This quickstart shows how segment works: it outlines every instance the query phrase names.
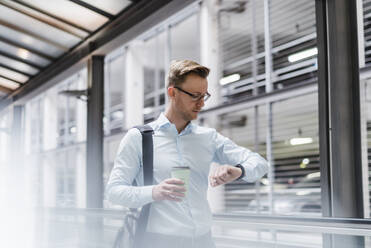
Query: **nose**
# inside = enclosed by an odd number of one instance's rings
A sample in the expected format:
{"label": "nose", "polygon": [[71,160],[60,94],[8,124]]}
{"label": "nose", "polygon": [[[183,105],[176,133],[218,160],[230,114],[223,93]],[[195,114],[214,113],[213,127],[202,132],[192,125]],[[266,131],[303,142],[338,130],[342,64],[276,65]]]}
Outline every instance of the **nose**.
{"label": "nose", "polygon": [[196,106],[200,109],[204,106],[204,101],[205,103],[204,98],[202,98],[198,101],[197,102]]}

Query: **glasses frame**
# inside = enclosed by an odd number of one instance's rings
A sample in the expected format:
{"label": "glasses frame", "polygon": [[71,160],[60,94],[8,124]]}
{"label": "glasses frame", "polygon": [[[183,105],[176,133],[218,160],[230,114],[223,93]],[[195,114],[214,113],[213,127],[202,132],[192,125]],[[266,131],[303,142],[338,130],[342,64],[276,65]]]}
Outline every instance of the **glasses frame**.
{"label": "glasses frame", "polygon": [[190,96],[191,96],[192,100],[196,102],[197,102],[203,99],[205,103],[211,96],[210,93],[206,92],[205,94],[199,95],[200,96],[191,93],[182,89],[182,88],[175,86],[173,88],[177,89],[182,92]]}

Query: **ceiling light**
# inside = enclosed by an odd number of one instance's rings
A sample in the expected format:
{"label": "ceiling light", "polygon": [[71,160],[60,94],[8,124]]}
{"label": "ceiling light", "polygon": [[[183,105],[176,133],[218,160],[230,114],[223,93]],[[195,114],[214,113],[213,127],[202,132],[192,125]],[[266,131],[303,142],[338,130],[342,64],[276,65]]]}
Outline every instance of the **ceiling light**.
{"label": "ceiling light", "polygon": [[300,196],[309,195],[311,192],[309,190],[302,190],[304,191],[299,191],[295,194],[298,196]]}
{"label": "ceiling light", "polygon": [[76,126],[72,126],[70,129],[70,133],[74,134],[75,133],[77,132],[77,127]]}
{"label": "ceiling light", "polygon": [[261,178],[261,183],[265,185],[269,185],[269,180],[267,178],[263,178],[262,180]]}
{"label": "ceiling light", "polygon": [[320,172],[313,172],[315,173],[311,173],[306,176],[306,178],[310,179],[315,178],[320,178]]}
{"label": "ceiling light", "polygon": [[294,138],[290,139],[290,144],[293,145],[297,145],[308,144],[313,142],[313,139],[309,137],[305,138]]}
{"label": "ceiling light", "polygon": [[233,82],[235,82],[239,80],[240,80],[240,74],[234,74],[227,76],[220,79],[220,84],[223,86]]}
{"label": "ceiling light", "polygon": [[311,57],[318,54],[318,50],[317,47],[315,47],[313,48],[296,53],[289,56],[288,57],[288,61],[292,63],[306,58]]}
{"label": "ceiling light", "polygon": [[151,107],[147,107],[143,109],[143,114],[146,115],[152,113],[154,110],[155,109]]}
{"label": "ceiling light", "polygon": [[18,56],[24,59],[27,59],[28,58],[30,53],[29,52],[28,50],[20,48],[19,50],[18,48],[17,54]]}

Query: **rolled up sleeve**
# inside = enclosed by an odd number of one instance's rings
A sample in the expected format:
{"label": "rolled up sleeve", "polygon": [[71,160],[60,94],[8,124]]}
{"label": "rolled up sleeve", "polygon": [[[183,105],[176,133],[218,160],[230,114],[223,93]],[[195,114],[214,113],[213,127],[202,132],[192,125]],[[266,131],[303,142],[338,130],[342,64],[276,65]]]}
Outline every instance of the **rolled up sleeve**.
{"label": "rolled up sleeve", "polygon": [[259,179],[265,175],[268,171],[269,167],[267,161],[261,156],[257,153],[253,152],[246,148],[237,145],[232,141],[228,138],[223,136],[215,131],[213,138],[215,147],[214,162],[221,164],[225,164],[234,165],[240,164],[244,167],[245,171],[245,177],[242,179],[248,182],[253,182]]}
{"label": "rolled up sleeve", "polygon": [[[107,184],[106,191],[108,198],[112,203],[131,208],[137,208],[153,201],[152,192],[153,185],[149,186],[143,186],[143,181],[142,158],[141,160],[142,152],[142,139],[140,131],[134,128],[129,130],[120,143],[112,171],[111,172],[109,180]],[[134,180],[136,181],[138,186],[131,186]]]}

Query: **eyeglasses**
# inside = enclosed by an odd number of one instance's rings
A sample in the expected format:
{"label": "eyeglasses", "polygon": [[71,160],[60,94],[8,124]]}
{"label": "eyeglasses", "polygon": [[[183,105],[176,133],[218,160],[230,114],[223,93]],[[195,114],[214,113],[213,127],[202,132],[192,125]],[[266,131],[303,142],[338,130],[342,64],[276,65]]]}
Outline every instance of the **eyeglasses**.
{"label": "eyeglasses", "polygon": [[199,101],[203,99],[205,101],[207,101],[210,97],[211,95],[207,92],[204,94],[193,94],[184,90],[179,87],[175,86],[174,88],[175,88],[184,93],[188,95],[192,98],[192,101]]}

